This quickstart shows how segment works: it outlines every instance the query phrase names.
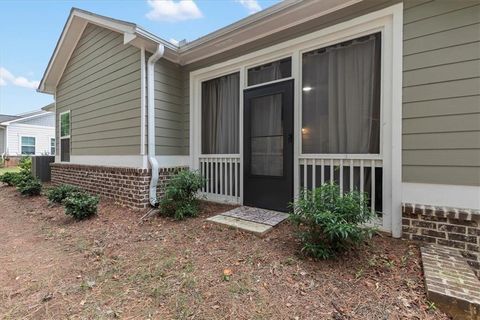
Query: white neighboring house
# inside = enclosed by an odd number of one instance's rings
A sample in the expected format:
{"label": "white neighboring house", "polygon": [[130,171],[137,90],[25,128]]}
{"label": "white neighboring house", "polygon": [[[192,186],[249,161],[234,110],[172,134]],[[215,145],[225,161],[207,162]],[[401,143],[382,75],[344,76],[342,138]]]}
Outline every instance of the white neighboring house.
{"label": "white neighboring house", "polygon": [[0,154],[4,159],[6,156],[13,157],[19,157],[25,155],[55,155],[55,114],[49,110],[53,107],[53,103],[37,111],[25,113],[17,115],[4,115],[0,114]]}

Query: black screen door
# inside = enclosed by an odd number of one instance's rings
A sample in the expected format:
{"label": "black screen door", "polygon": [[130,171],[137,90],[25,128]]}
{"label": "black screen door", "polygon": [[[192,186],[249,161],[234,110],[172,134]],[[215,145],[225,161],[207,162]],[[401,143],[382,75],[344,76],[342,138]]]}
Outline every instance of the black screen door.
{"label": "black screen door", "polygon": [[244,91],[244,205],[280,211],[288,211],[288,204],[293,200],[293,80],[289,80]]}

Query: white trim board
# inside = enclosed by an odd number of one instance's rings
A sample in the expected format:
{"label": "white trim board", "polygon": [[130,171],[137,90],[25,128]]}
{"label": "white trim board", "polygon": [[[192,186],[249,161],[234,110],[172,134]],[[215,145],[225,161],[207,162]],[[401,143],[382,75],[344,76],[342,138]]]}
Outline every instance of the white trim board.
{"label": "white trim board", "polygon": [[183,156],[177,155],[168,156],[164,155],[156,155],[156,159],[158,163],[160,168],[171,167],[187,166],[190,167],[191,165],[190,156],[188,155]]}
{"label": "white trim board", "polygon": [[70,155],[70,162],[61,162],[56,160],[56,162],[68,164],[90,165],[95,166],[112,166],[121,167],[142,168],[146,168],[144,165],[144,160],[145,156],[137,155]]}
{"label": "white trim board", "polygon": [[[56,158],[56,162],[60,163],[85,165],[108,166],[140,168],[149,168],[147,156],[143,155],[70,155],[70,162],[61,162],[58,156]],[[190,158],[188,155],[184,156],[157,156],[156,157],[160,168],[176,167],[181,166],[190,166]]]}
{"label": "white trim board", "polygon": [[439,206],[443,206],[457,208],[463,208],[480,210],[480,186],[465,186],[455,185],[433,184],[415,183],[403,182],[402,187],[403,191],[402,202],[425,205]]}
{"label": "white trim board", "polygon": [[[385,143],[380,150],[383,158],[384,178],[383,190],[384,194],[384,211],[383,228],[391,231],[394,237],[401,237],[401,139],[402,109],[402,67],[403,33],[403,4],[400,3],[309,34],[220,63],[194,71],[190,73],[190,151],[192,167],[198,169],[198,160],[201,154],[201,82],[235,72],[240,72],[240,137],[243,137],[243,91],[246,87],[246,74],[249,67],[281,59],[287,56],[292,56],[292,77],[295,81],[294,96],[294,172],[295,190],[298,190],[298,159],[301,154],[301,68],[301,54],[306,51],[327,46],[378,32],[382,32],[382,82],[381,86],[382,134],[381,140]],[[240,138],[240,167],[242,171],[239,177],[243,177],[243,139]],[[243,204],[243,194],[240,200]],[[241,193],[243,188],[241,179]]]}

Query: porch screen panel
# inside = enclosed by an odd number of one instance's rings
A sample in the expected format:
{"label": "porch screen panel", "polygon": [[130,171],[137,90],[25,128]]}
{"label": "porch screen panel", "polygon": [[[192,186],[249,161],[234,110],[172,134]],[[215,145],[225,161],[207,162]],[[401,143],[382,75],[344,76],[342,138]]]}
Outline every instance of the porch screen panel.
{"label": "porch screen panel", "polygon": [[282,105],[282,94],[276,94],[252,99],[251,118],[251,141],[245,141],[245,143],[251,143],[251,174],[255,175],[270,176],[283,176],[283,128]]}
{"label": "porch screen panel", "polygon": [[281,60],[262,65],[248,70],[248,85],[250,86],[281,79],[291,77],[291,58],[287,58],[282,60]]}
{"label": "porch screen panel", "polygon": [[62,163],[63,162],[69,162],[70,160],[70,138],[66,139],[61,139],[61,143],[60,141],[61,147],[60,145],[61,150],[61,154],[60,154]]}
{"label": "porch screen panel", "polygon": [[302,152],[306,154],[310,153],[329,154],[379,154],[380,145],[380,35],[376,34],[303,54],[302,67],[302,122]]}
{"label": "porch screen panel", "polygon": [[239,154],[239,93],[240,89],[239,72],[203,82],[202,85],[202,105],[201,128],[202,154]]}

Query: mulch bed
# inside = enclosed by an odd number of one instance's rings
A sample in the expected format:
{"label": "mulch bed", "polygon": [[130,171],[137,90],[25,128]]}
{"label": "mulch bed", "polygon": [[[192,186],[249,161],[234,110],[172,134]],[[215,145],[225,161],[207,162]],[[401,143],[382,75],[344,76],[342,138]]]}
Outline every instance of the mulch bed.
{"label": "mulch bed", "polygon": [[[81,222],[75,222],[64,214],[62,207],[50,207],[44,197],[23,198],[13,188],[0,186],[0,297],[0,319],[34,318],[107,318],[111,317],[153,319],[437,319],[448,319],[426,300],[418,247],[414,243],[377,234],[371,242],[333,261],[314,261],[298,254],[301,247],[294,235],[294,228],[287,221],[263,238],[205,221],[207,217],[228,210],[229,206],[204,202],[199,217],[182,221],[159,217],[140,223],[140,218],[144,213],[123,208],[106,199],[102,199],[98,216]],[[230,269],[232,276],[224,276],[225,269]]]}

